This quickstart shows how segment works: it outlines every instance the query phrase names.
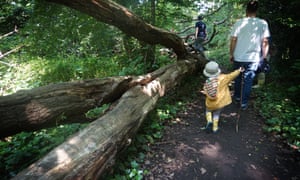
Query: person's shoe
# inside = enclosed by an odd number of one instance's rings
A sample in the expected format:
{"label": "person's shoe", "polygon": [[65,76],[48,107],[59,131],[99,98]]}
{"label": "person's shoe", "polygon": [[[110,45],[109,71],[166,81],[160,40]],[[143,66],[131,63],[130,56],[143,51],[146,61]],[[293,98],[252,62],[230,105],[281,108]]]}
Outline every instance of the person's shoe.
{"label": "person's shoe", "polygon": [[247,110],[248,109],[248,105],[246,104],[242,104],[241,107],[242,110]]}
{"label": "person's shoe", "polygon": [[257,84],[257,85],[252,86],[252,88],[254,88],[255,89],[260,87],[261,86]]}
{"label": "person's shoe", "polygon": [[238,98],[234,98],[234,102],[237,104],[241,102],[239,101],[242,99]]}

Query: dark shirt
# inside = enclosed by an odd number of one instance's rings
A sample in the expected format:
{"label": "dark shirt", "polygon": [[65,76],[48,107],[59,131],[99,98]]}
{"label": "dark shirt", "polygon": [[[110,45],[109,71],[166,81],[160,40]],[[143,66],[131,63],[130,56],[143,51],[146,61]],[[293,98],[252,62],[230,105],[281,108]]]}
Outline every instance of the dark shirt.
{"label": "dark shirt", "polygon": [[206,24],[201,21],[198,21],[195,25],[196,29],[198,26],[198,32],[197,37],[201,37],[201,38],[205,39],[207,35],[206,34]]}

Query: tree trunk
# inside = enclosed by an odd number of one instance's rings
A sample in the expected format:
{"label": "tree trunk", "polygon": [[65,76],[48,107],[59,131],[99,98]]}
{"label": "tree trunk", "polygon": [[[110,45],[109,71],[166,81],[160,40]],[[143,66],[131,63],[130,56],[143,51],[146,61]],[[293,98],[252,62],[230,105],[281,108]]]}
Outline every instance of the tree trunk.
{"label": "tree trunk", "polygon": [[161,69],[143,76],[138,76],[112,77],[100,79],[87,80],[54,84],[29,90],[23,90],[11,95],[0,97],[0,136],[1,138],[18,133],[22,131],[32,131],[57,125],[76,122],[83,122],[92,121],[85,117],[85,113],[89,110],[107,103],[112,103],[118,99],[129,89],[137,84],[144,85],[161,75],[165,68]]}
{"label": "tree trunk", "polygon": [[108,102],[112,102],[117,99],[127,90],[132,86],[129,82],[133,83],[131,77],[115,77],[113,78],[109,78],[71,82],[48,85],[48,86],[27,90],[20,91],[12,95],[0,97],[0,137],[2,138],[23,131],[31,131],[69,122],[83,122],[89,120],[85,117],[85,113],[89,110]]}
{"label": "tree trunk", "polygon": [[131,139],[140,126],[146,116],[154,107],[159,97],[164,95],[167,91],[173,88],[179,83],[181,79],[185,77],[189,74],[204,66],[204,63],[200,64],[198,60],[189,60],[179,61],[176,63],[157,70],[152,75],[158,77],[146,84],[142,83],[131,88],[122,95],[115,107],[104,115],[88,125],[85,129],[75,134],[65,142],[47,154],[46,156],[18,174],[14,179],[96,179],[100,177],[102,173],[114,163],[116,155],[119,151],[123,149],[130,143]]}

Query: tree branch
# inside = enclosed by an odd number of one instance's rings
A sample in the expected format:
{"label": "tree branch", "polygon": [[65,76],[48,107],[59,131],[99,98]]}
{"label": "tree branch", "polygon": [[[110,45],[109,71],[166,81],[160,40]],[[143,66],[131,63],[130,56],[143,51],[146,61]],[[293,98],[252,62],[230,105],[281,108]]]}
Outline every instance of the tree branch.
{"label": "tree branch", "polygon": [[1,36],[0,37],[0,41],[3,37],[4,38],[18,32],[17,26],[16,25],[14,31],[12,31],[8,33]]}
{"label": "tree branch", "polygon": [[187,55],[187,51],[181,38],[175,34],[170,32],[153,26],[147,23],[124,7],[112,1],[108,0],[47,0],[50,2],[61,4],[79,11],[89,15],[104,23],[115,26],[128,35],[132,36],[140,40],[150,44],[160,44],[169,48],[172,48],[179,58],[183,58]]}
{"label": "tree branch", "polygon": [[3,54],[0,52],[0,59],[5,58],[3,57],[7,56],[12,53],[17,51],[24,46],[22,45],[19,46],[13,49],[8,51]]}

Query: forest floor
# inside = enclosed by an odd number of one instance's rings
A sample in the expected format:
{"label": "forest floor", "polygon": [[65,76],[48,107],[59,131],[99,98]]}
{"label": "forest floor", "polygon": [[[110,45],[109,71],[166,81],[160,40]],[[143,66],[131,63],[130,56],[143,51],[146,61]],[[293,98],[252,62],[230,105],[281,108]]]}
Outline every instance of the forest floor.
{"label": "forest floor", "polygon": [[[150,172],[143,178],[149,180],[166,180],[170,179],[179,180],[207,180],[212,179],[223,180],[232,180],[237,179],[248,180],[296,180],[300,179],[300,153],[293,151],[279,140],[276,136],[267,133],[263,131],[264,122],[263,118],[258,114],[253,105],[254,98],[252,98],[249,108],[245,111],[240,111],[238,105],[233,103],[225,108],[222,113],[219,124],[219,131],[216,133],[207,132],[201,129],[206,123],[204,115],[204,96],[199,92],[198,97],[188,104],[185,110],[178,113],[176,119],[167,123],[164,131],[164,135],[161,140],[150,146],[150,151],[146,157],[142,167]],[[240,115],[238,123],[238,131],[236,127],[238,115]]]}

